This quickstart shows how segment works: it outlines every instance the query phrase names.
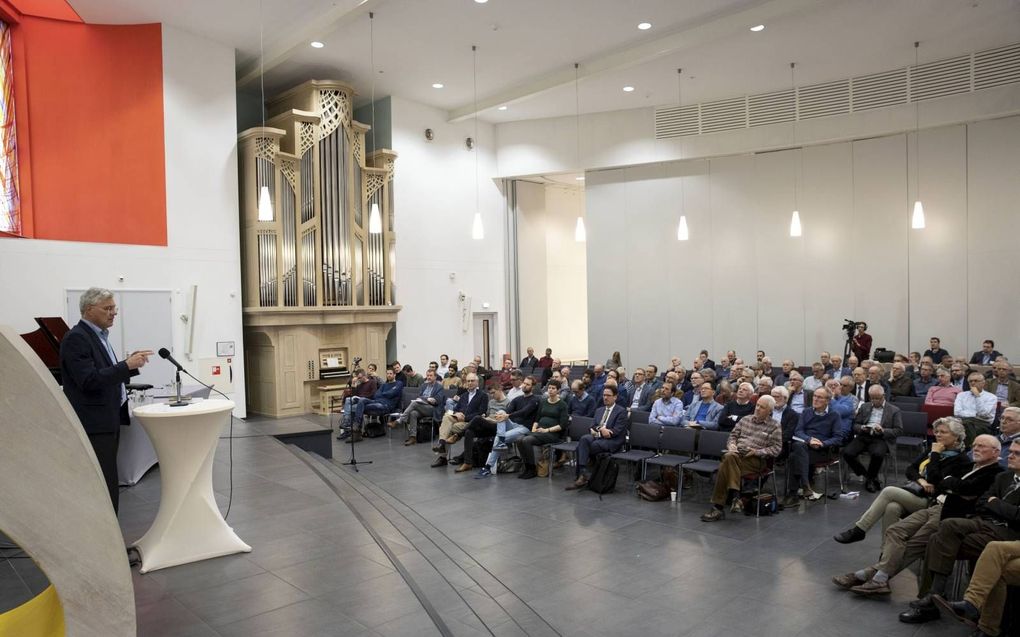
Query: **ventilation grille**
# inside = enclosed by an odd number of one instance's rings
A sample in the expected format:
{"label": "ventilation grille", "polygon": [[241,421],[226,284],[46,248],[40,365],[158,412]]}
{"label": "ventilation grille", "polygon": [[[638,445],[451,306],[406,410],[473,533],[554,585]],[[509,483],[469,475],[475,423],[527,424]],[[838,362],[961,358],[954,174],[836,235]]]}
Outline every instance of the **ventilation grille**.
{"label": "ventilation grille", "polygon": [[793,121],[850,114],[854,112],[897,106],[1020,82],[1020,43],[930,63],[850,79],[800,87],[797,91],[789,90],[684,106],[659,107],[655,112],[655,138],[662,139],[741,129]]}

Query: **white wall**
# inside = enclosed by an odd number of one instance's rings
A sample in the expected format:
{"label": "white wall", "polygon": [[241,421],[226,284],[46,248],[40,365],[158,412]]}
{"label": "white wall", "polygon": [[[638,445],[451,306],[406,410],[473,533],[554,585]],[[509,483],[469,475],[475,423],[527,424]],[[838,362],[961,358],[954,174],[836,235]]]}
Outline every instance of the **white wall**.
{"label": "white wall", "polygon": [[[842,350],[841,319],[867,320],[876,345],[903,351],[927,347],[927,337],[938,334],[951,354],[971,354],[985,338],[994,338],[999,350],[1020,359],[1020,282],[1014,273],[1020,224],[1015,203],[1020,197],[1020,116],[921,131],[919,175],[928,228],[909,230],[909,212],[917,191],[913,134],[817,146],[799,150],[588,172],[587,179],[589,355],[596,361],[619,348],[627,365],[665,361],[673,352],[687,361],[703,346],[716,355],[731,347],[747,357],[760,347],[775,360],[790,357],[799,363],[813,360],[820,349]],[[680,206],[681,175],[691,240],[679,243],[675,238]],[[788,237],[795,179],[804,235],[798,239]]]}
{"label": "white wall", "polygon": [[[243,347],[240,293],[239,236],[234,53],[233,49],[164,25],[163,30],[164,116],[166,164],[168,246],[160,247],[12,239],[0,239],[0,285],[6,301],[0,306],[0,321],[23,333],[34,329],[34,316],[64,316],[64,289],[98,286],[114,289],[173,289],[174,343],[151,343],[152,349],[169,346],[184,365],[185,325],[176,317],[188,311],[187,293],[192,285],[199,286],[192,358],[213,357],[217,341],[235,341],[237,355],[233,361],[235,414],[245,416]],[[125,223],[130,223],[130,211],[125,211]]]}
{"label": "white wall", "polygon": [[548,347],[553,349],[553,355],[563,361],[586,359],[588,346],[586,264],[585,244],[576,242],[574,238],[576,219],[584,214],[584,193],[581,189],[524,181],[517,181],[517,214],[518,257],[521,352],[516,353],[515,360],[519,360],[530,345],[540,354]]}
{"label": "white wall", "polygon": [[[392,98],[393,149],[398,153],[394,182],[396,249],[396,304],[403,306],[397,321],[397,349],[399,361],[423,369],[443,352],[463,363],[475,354],[470,316],[464,329],[457,293],[462,290],[472,303],[469,312],[497,312],[499,332],[495,356],[506,350],[506,331],[503,196],[492,178],[495,174],[494,127],[480,123],[477,150],[468,152],[463,140],[474,135],[474,122],[447,123],[447,112],[399,98]],[[476,206],[475,153],[479,153],[480,206],[485,232],[484,241],[471,240],[471,225]],[[434,129],[434,142],[424,141],[425,128]]]}

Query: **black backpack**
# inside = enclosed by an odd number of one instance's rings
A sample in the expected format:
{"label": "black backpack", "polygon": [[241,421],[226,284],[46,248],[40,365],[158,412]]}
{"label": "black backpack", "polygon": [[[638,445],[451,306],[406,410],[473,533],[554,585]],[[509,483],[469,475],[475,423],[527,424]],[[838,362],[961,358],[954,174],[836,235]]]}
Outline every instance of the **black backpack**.
{"label": "black backpack", "polygon": [[619,467],[616,461],[611,458],[609,454],[600,454],[595,458],[591,476],[588,483],[588,489],[601,495],[613,491],[615,487],[619,471]]}

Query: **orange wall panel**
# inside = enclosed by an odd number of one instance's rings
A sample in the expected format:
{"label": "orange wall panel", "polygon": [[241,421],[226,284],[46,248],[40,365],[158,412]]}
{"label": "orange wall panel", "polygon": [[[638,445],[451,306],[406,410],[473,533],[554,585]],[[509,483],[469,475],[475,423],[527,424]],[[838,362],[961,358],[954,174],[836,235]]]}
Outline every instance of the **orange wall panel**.
{"label": "orange wall panel", "polygon": [[[19,145],[29,152],[19,155],[19,163],[29,171],[32,237],[43,239],[152,245],[167,245],[161,25],[101,26],[23,16],[15,34],[24,50],[24,75],[16,80],[16,90],[24,91],[19,103]],[[27,127],[27,141],[20,133]]]}

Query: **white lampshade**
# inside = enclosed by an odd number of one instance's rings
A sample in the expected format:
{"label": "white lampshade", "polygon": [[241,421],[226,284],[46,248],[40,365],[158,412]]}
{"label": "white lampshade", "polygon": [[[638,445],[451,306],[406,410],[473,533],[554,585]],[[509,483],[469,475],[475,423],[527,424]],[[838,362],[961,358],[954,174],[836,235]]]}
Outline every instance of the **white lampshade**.
{"label": "white lampshade", "polygon": [[476,212],[473,219],[472,230],[472,239],[476,240],[480,240],[484,239],[484,231],[481,217],[480,212]]}
{"label": "white lampshade", "polygon": [[682,241],[687,241],[689,238],[688,228],[685,215],[681,215],[677,231],[677,240]]}
{"label": "white lampshade", "polygon": [[574,237],[576,242],[586,242],[586,230],[583,219],[580,215],[577,219],[575,229],[575,235]]}
{"label": "white lampshade", "polygon": [[793,210],[790,226],[790,237],[798,237],[802,236],[802,231],[799,213],[797,210]]}
{"label": "white lampshade", "polygon": [[382,234],[382,221],[378,203],[373,202],[371,206],[369,217],[369,224],[368,228],[370,234]]}
{"label": "white lampshade", "polygon": [[262,186],[259,191],[258,206],[258,221],[274,221],[273,213],[272,202],[269,190],[267,186]]}
{"label": "white lampshade", "polygon": [[913,206],[911,226],[914,229],[925,229],[925,218],[923,206],[921,200],[916,200]]}

